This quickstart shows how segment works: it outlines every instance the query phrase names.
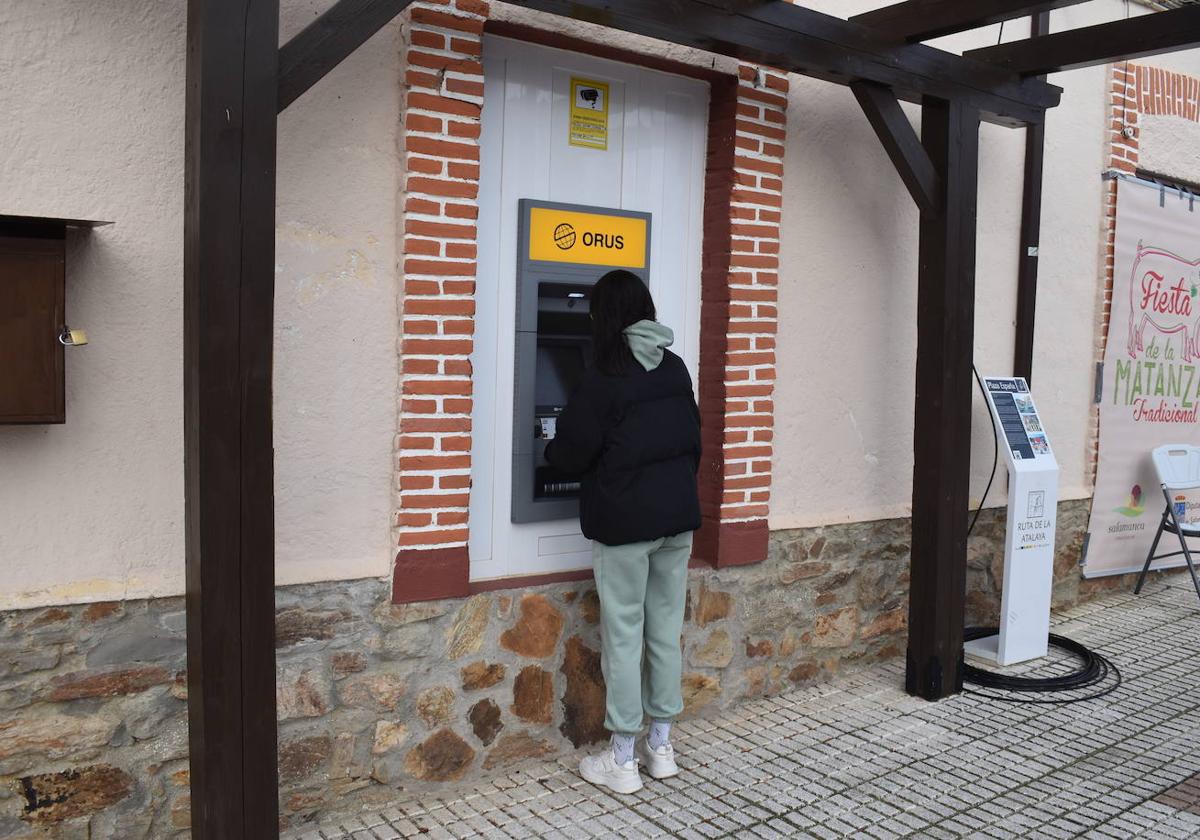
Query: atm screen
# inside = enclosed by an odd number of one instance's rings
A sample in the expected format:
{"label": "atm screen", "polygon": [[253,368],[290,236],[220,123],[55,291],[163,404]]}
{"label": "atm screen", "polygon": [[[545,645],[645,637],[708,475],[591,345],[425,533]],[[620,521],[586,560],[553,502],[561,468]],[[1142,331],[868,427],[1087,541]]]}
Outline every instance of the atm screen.
{"label": "atm screen", "polygon": [[539,345],[537,349],[536,368],[535,402],[537,406],[565,406],[571,394],[581,379],[585,366],[583,345]]}

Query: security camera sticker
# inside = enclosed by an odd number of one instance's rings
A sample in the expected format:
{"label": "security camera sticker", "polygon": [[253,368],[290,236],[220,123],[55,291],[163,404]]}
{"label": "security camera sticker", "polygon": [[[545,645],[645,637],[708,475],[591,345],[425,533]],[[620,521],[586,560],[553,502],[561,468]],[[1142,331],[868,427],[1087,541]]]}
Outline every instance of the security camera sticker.
{"label": "security camera sticker", "polygon": [[609,104],[610,88],[608,83],[575,77],[570,79],[571,97],[569,135],[569,145],[607,151],[609,126]]}

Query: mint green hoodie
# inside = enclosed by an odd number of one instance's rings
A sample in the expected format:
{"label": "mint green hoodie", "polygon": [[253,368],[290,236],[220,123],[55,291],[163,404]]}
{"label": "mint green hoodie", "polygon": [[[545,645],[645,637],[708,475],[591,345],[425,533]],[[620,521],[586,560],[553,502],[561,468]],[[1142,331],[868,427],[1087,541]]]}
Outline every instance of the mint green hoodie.
{"label": "mint green hoodie", "polygon": [[648,371],[654,370],[662,363],[664,356],[664,349],[672,345],[674,337],[671,329],[655,321],[649,320],[641,320],[625,328],[623,332],[629,347],[635,359]]}

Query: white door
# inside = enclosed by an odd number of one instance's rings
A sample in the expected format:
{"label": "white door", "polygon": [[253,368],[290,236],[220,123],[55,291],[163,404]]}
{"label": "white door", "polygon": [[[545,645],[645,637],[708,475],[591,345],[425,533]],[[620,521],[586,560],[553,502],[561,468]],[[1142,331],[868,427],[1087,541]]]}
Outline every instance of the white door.
{"label": "white door", "polygon": [[[510,522],[515,299],[519,199],[527,198],[653,213],[649,281],[661,321],[676,331],[675,349],[687,363],[695,381],[698,365],[703,184],[709,90],[701,81],[504,38],[484,38],[485,96],[482,117],[478,275],[475,350],[472,357],[474,385],[470,558],[473,581],[583,569],[590,565],[590,546],[575,520],[515,525]],[[583,146],[569,143],[572,77],[610,86],[606,149],[599,148],[594,127]]]}

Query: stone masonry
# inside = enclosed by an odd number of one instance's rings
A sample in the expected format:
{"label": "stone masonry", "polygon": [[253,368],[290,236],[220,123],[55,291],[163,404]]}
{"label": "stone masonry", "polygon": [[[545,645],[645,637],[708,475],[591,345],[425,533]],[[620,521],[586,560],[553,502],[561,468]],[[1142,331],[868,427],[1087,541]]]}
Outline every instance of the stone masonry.
{"label": "stone masonry", "polygon": [[[282,587],[277,594],[277,663],[280,728],[281,814],[296,825],[334,806],[385,802],[401,791],[418,792],[490,774],[524,758],[554,756],[603,739],[604,689],[599,662],[599,602],[590,582],[567,583],[439,601],[393,605],[386,580]],[[175,598],[16,611],[0,615],[0,838],[157,838],[185,832],[189,821],[183,600]],[[905,647],[909,537],[907,519],[774,532],[768,561],[754,566],[692,570],[684,637],[686,715],[704,716],[746,699],[774,694],[794,685],[820,681],[858,663],[902,657]],[[969,621],[994,621],[1002,572],[1003,510],[984,514],[969,547]],[[1087,516],[1086,500],[1061,504],[1054,602],[1061,607],[1131,583],[1126,577],[1081,582],[1076,568]]]}

